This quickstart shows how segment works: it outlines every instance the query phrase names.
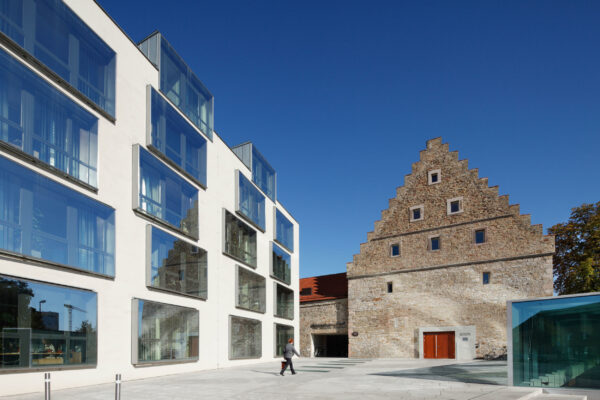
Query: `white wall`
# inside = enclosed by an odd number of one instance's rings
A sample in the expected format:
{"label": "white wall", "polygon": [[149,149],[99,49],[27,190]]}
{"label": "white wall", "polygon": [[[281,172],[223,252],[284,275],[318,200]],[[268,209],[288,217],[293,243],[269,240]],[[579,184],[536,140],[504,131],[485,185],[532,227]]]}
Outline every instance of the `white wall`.
{"label": "white wall", "polygon": [[[282,205],[277,206],[294,224],[294,252],[292,256],[292,287],[295,292],[294,321],[274,317],[273,280],[269,275],[269,242],[274,239],[273,202],[266,197],[266,233],[257,231],[258,267],[254,271],[266,277],[266,314],[256,313],[235,308],[235,266],[238,262],[222,254],[222,214],[224,208],[235,214],[235,170],[239,169],[250,180],[252,174],[216,134],[207,149],[207,190],[199,188],[199,247],[208,251],[208,297],[205,301],[146,288],[145,229],[150,222],[132,212],[132,145],[137,144],[146,145],[146,87],[148,83],[158,90],[159,73],[93,0],[65,0],[66,4],[76,13],[117,53],[116,74],[116,123],[112,123],[62,90],[68,96],[98,117],[98,194],[94,193],[6,154],[1,154],[72,189],[109,205],[115,209],[116,231],[116,274],[113,280],[44,265],[36,265],[0,257],[0,274],[92,290],[98,294],[98,362],[95,368],[58,371],[52,369],[52,388],[56,389],[112,382],[116,373],[121,373],[124,380],[194,371],[274,360],[274,322],[294,326],[297,341],[299,337],[298,281],[299,277],[299,226]],[[142,367],[134,367],[131,362],[131,303],[132,297],[198,309],[200,317],[199,361],[195,362]],[[229,314],[262,320],[262,359],[236,361],[228,359],[228,324]],[[25,372],[0,374],[0,396],[43,390],[43,372]],[[168,231],[173,235],[184,238],[173,231]],[[274,371],[279,365],[273,361]]]}

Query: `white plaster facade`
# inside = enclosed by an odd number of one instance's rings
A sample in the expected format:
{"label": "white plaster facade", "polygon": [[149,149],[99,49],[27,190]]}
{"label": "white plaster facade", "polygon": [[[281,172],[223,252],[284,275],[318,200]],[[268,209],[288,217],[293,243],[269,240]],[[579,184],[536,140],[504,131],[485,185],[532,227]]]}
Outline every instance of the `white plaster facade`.
{"label": "white plaster facade", "polygon": [[[298,282],[299,278],[299,226],[292,216],[279,204],[266,197],[266,232],[257,231],[257,267],[254,271],[266,278],[266,310],[265,314],[238,309],[235,305],[235,276],[237,261],[223,254],[223,208],[235,215],[236,188],[235,171],[239,170],[251,181],[252,173],[215,132],[213,141],[207,140],[207,189],[199,188],[198,198],[199,218],[199,240],[195,244],[208,252],[208,297],[205,301],[186,296],[149,289],[146,285],[146,228],[151,222],[136,215],[132,209],[132,147],[137,144],[146,146],[147,102],[147,84],[159,89],[159,72],[107,14],[93,0],[64,0],[67,5],[116,52],[116,122],[112,122],[61,88],[56,87],[98,118],[98,192],[94,193],[9,154],[2,155],[74,190],[115,208],[115,279],[103,278],[62,268],[4,257],[0,257],[0,274],[90,290],[97,294],[98,326],[97,366],[70,370],[48,369],[52,374],[52,389],[58,389],[112,382],[118,372],[126,380],[211,369],[274,360],[274,323],[293,326],[296,340],[299,336]],[[137,367],[131,362],[131,338],[132,298],[137,298],[192,308],[199,311],[199,357],[198,361]],[[270,242],[274,240],[274,206],[294,224],[294,251],[291,255],[291,285],[281,284],[294,290],[294,320],[274,317],[274,280],[269,274]],[[228,360],[229,315],[258,319],[262,322],[262,357],[257,359]],[[0,371],[0,396],[43,390],[44,371],[4,372]],[[188,237],[169,231],[173,235],[191,241]],[[4,50],[12,54],[5,46],[1,45]],[[279,364],[273,361],[273,369]]]}

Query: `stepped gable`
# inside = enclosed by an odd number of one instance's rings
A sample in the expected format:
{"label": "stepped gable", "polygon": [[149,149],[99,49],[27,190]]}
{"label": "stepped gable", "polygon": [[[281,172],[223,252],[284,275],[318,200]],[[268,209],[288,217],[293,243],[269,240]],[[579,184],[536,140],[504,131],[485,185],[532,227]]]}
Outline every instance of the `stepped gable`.
{"label": "stepped gable", "polygon": [[[468,160],[459,160],[458,151],[449,151],[449,145],[439,137],[427,141],[426,149],[421,151],[419,161],[412,164],[412,172],[404,177],[404,186],[396,188],[396,197],[389,200],[389,208],[381,212],[381,219],[375,222],[374,230],[367,234],[367,242],[360,245],[360,251],[347,266],[348,276],[387,272],[408,269],[417,269],[444,265],[550,253],[554,253],[554,236],[544,236],[542,225],[531,225],[530,215],[521,215],[518,204],[510,205],[507,195],[499,195],[497,186],[488,186],[488,178],[480,178],[477,169],[468,169]],[[463,212],[449,215],[447,211],[447,200],[461,198]],[[442,251],[432,252],[426,250],[429,237],[440,234]],[[483,245],[473,246],[474,229],[486,229],[486,235],[489,241]],[[411,207],[423,206],[423,220],[410,222]],[[401,257],[389,257],[389,245],[400,242]],[[439,183],[429,183],[429,173],[438,169]]]}

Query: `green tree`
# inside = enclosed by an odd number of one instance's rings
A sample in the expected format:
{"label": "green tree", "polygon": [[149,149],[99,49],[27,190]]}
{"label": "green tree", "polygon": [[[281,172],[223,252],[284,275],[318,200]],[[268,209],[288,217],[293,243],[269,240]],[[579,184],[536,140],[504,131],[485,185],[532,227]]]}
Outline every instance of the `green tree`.
{"label": "green tree", "polygon": [[579,207],[573,208],[568,222],[556,224],[547,231],[556,236],[556,252],[553,258],[554,270],[554,289],[559,295],[600,291],[600,201],[595,204],[584,204]]}

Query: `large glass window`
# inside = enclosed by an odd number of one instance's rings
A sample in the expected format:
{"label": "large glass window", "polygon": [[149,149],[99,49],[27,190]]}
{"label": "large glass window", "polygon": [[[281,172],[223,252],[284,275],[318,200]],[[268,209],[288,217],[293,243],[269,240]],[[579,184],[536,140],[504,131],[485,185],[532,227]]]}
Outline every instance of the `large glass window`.
{"label": "large glass window", "polygon": [[275,352],[274,357],[283,356],[285,346],[290,338],[293,339],[294,337],[294,329],[292,326],[277,324],[275,324],[275,335],[276,339]]}
{"label": "large glass window", "polygon": [[30,0],[26,1],[0,0],[0,30],[25,50],[49,68],[111,116],[115,117],[115,69],[116,53],[105,43],[72,11],[61,0]]}
{"label": "large glass window", "polygon": [[151,247],[149,281],[148,285],[154,287],[207,299],[207,252],[202,249],[152,226],[148,225],[147,229],[150,236]]}
{"label": "large glass window", "polygon": [[515,386],[540,387],[575,387],[600,389],[600,295],[591,295],[512,303],[512,321],[513,381]]}
{"label": "large glass window", "polygon": [[174,105],[182,111],[189,119],[196,126],[212,140],[213,130],[213,96],[206,88],[165,39],[161,34],[160,43],[160,89]]}
{"label": "large glass window", "polygon": [[276,175],[275,171],[261,154],[257,151],[255,146],[252,146],[252,178],[255,184],[270,198],[275,202],[276,196]]}
{"label": "large glass window", "polygon": [[238,201],[238,211],[244,216],[254,223],[257,227],[264,231],[265,229],[265,198],[243,174],[239,170],[235,170],[238,177],[237,197]]}
{"label": "large glass window", "polygon": [[224,252],[228,255],[243,262],[248,265],[253,267],[257,267],[257,252],[256,231],[237,218],[232,214],[225,210],[225,235]]}
{"label": "large glass window", "polygon": [[152,362],[169,362],[176,361],[197,360],[199,352],[199,313],[195,309],[138,299],[134,299],[132,306],[134,322],[132,363],[137,364]]}
{"label": "large glass window", "polygon": [[279,284],[274,283],[275,287],[275,316],[283,318],[292,319],[294,318],[294,294],[293,290],[287,288]]}
{"label": "large glass window", "polygon": [[262,354],[262,326],[261,321],[253,319],[238,317],[234,316],[230,316],[230,336],[229,359],[241,359],[260,358]]}
{"label": "large glass window", "polygon": [[197,239],[198,235],[198,189],[189,183],[140,146],[134,146],[135,151],[139,153],[139,201],[136,208],[157,218],[163,222]]}
{"label": "large glass window", "polygon": [[236,283],[236,306],[248,310],[264,313],[266,309],[266,279],[260,275],[252,272],[240,266],[237,266]]}
{"label": "large glass window", "polygon": [[115,256],[115,218],[113,209],[61,185],[1,156],[0,159],[0,249],[99,274],[114,276]]}
{"label": "large glass window", "polygon": [[288,286],[291,282],[291,256],[285,251],[276,244],[272,242],[272,254],[271,275],[276,278],[288,284]]}
{"label": "large glass window", "polygon": [[0,140],[58,170],[93,187],[97,187],[97,118],[69,99],[29,69],[0,49]]}
{"label": "large glass window", "polygon": [[294,234],[293,232],[294,228],[292,222],[287,219],[277,208],[276,210],[276,238],[277,242],[286,247],[289,251],[294,251]]}
{"label": "large glass window", "polygon": [[206,162],[207,142],[158,92],[149,86],[151,101],[151,146],[159,152],[165,158],[200,184],[206,187]]}
{"label": "large glass window", "polygon": [[0,371],[8,369],[45,368],[73,366],[95,366],[97,361],[97,295],[93,292],[9,277],[0,276]]}

